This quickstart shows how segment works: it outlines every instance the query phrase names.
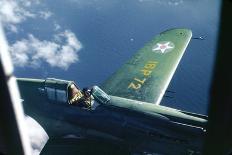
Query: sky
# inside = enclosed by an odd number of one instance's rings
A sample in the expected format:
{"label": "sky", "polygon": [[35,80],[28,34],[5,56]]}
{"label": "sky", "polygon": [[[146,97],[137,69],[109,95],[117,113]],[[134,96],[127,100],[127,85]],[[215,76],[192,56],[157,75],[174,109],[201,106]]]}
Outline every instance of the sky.
{"label": "sky", "polygon": [[132,1],[128,0],[65,0],[4,0],[0,0],[0,19],[4,26],[9,44],[12,58],[14,64],[16,77],[43,78],[50,77],[71,80],[75,81],[80,87],[99,85],[105,80],[130,58],[133,54],[149,41],[157,34],[171,28],[187,28],[191,29],[193,33],[193,37],[198,37],[202,36],[205,40],[191,40],[191,41],[168,88],[176,93],[166,93],[170,98],[164,97],[161,103],[163,105],[179,109],[198,113],[207,114],[208,101],[209,97],[208,94],[212,72],[212,69],[217,42],[217,35],[220,11],[220,1],[200,0],[136,0]]}

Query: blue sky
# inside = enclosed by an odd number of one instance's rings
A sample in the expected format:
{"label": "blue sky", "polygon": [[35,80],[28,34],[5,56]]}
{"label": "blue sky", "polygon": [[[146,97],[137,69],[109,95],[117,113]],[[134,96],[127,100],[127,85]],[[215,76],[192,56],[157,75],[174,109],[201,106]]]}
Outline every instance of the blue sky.
{"label": "blue sky", "polygon": [[50,77],[73,80],[81,87],[95,85],[99,85],[113,73],[135,53],[139,49],[155,35],[167,29],[177,27],[192,29],[194,37],[204,36],[205,40],[192,40],[189,45],[185,54],[170,84],[168,89],[177,92],[174,94],[167,94],[175,97],[173,99],[167,98],[162,99],[162,105],[170,106],[176,108],[199,113],[206,113],[208,102],[208,90],[209,90],[216,44],[220,7],[220,1],[200,0],[136,0],[132,1],[128,0],[65,0],[67,1],[59,0],[0,0],[0,17],[5,28],[17,77],[43,78]]}

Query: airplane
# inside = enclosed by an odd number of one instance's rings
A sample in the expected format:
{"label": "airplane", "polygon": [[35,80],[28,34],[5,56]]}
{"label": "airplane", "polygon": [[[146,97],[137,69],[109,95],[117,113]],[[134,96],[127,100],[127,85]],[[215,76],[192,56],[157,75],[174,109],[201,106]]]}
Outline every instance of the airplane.
{"label": "airplane", "polygon": [[25,113],[37,121],[42,126],[49,136],[49,140],[61,138],[67,139],[92,140],[104,141],[122,146],[128,149],[130,154],[179,154],[187,154],[191,155],[196,154],[201,154],[203,143],[206,133],[207,116],[180,110],[160,105],[161,100],[182,57],[192,37],[191,30],[183,28],[176,28],[164,31],[156,36],[140,50],[114,74],[100,86],[95,85],[88,88],[81,88],[73,81],[51,78],[41,79],[17,78],[18,87],[20,91]]}

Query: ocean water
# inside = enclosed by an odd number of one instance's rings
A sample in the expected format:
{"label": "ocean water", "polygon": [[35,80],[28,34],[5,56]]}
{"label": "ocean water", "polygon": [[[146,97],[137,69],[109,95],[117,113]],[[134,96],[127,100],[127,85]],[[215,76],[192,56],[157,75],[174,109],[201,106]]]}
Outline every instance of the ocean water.
{"label": "ocean water", "polygon": [[172,28],[186,28],[191,29],[193,33],[193,37],[198,37],[202,36],[205,40],[200,40],[192,39],[180,63],[168,88],[171,92],[167,92],[164,96],[172,96],[163,98],[161,105],[167,106],[196,113],[207,114],[210,84],[213,67],[215,52],[217,44],[217,36],[220,12],[220,1],[200,0],[113,0],[93,0],[89,1],[83,0],[69,0],[65,1],[59,0],[55,1],[51,0],[47,0],[44,5],[49,10],[54,14],[51,18],[45,22],[41,22],[37,29],[34,29],[39,20],[34,20],[26,22],[21,25],[24,29],[24,33],[20,33],[17,37],[10,34],[8,37],[10,43],[25,36],[27,31],[41,39],[46,39],[50,37],[49,32],[47,29],[51,27],[53,18],[63,27],[73,31],[82,45],[82,49],[78,53],[78,61],[65,70],[50,66],[44,62],[40,67],[35,68],[31,67],[19,67],[16,65],[15,73],[17,77],[45,78],[50,77],[73,80],[81,87],[96,85],[100,85],[105,80],[130,58],[132,55],[157,34],[165,30]]}

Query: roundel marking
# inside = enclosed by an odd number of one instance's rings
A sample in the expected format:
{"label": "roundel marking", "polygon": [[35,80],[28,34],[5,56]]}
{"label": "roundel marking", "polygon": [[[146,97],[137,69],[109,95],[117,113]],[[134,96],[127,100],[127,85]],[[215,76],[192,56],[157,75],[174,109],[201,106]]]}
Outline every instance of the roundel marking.
{"label": "roundel marking", "polygon": [[175,46],[174,43],[173,43],[170,41],[161,41],[163,42],[158,42],[157,44],[153,46],[152,51],[156,53],[159,53],[164,54],[170,52],[174,49]]}

